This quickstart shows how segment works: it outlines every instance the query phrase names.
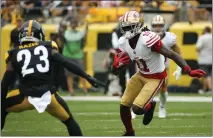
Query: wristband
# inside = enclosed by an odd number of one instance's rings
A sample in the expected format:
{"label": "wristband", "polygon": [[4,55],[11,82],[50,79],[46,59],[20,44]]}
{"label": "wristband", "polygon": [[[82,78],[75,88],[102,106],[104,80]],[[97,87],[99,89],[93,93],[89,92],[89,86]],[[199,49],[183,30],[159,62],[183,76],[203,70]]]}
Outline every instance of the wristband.
{"label": "wristband", "polygon": [[187,64],[184,68],[184,72],[188,73],[192,70],[191,69]]}

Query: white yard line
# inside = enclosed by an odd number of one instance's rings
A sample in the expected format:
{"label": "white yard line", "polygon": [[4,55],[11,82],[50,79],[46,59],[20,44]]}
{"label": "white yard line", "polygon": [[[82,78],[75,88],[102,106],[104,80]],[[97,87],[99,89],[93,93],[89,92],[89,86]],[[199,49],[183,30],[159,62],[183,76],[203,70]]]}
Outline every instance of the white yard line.
{"label": "white yard line", "polygon": [[[63,99],[67,101],[120,101],[120,98],[118,97],[102,96],[73,96],[75,97],[67,96],[62,96]],[[170,102],[212,102],[212,97],[206,97],[190,96],[169,96],[167,101]],[[154,100],[159,101],[159,98],[157,97],[155,97]]]}
{"label": "white yard line", "polygon": [[[79,113],[74,113],[74,114],[82,116],[93,116],[97,115],[102,116],[117,115],[119,115],[119,112],[108,112],[110,113],[106,112],[77,112]],[[213,114],[211,112],[210,110],[210,112],[198,113],[189,113],[185,112],[185,113],[183,112],[169,113],[168,116],[178,117],[183,116],[204,116]],[[155,112],[154,116],[158,116],[158,112]]]}

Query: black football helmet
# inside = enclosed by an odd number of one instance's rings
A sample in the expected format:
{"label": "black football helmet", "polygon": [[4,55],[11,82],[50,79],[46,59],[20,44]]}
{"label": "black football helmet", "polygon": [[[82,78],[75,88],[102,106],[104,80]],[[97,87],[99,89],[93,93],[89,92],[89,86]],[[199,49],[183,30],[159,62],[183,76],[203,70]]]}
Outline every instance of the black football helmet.
{"label": "black football helmet", "polygon": [[33,42],[44,41],[45,39],[44,31],[41,25],[42,24],[40,24],[35,20],[30,20],[26,22],[21,26],[21,28],[19,32],[19,39],[20,43],[27,42]]}

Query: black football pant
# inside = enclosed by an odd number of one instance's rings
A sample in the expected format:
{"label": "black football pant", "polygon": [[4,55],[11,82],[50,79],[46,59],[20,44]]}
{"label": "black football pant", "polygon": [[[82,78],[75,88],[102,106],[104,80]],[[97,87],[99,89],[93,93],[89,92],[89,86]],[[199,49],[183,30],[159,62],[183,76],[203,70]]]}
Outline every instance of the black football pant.
{"label": "black football pant", "polygon": [[[66,125],[70,136],[82,136],[82,133],[80,128],[78,124],[74,119],[67,105],[63,99],[56,93],[54,94],[52,94],[51,101],[51,103],[47,106],[46,111],[51,115],[55,117],[61,121]],[[21,95],[18,89],[17,89],[8,93],[5,104],[3,105],[1,113],[1,129],[3,129],[6,117],[8,113],[13,112],[22,112],[27,110],[31,110],[35,109],[33,105],[29,103],[29,102],[26,96]]]}

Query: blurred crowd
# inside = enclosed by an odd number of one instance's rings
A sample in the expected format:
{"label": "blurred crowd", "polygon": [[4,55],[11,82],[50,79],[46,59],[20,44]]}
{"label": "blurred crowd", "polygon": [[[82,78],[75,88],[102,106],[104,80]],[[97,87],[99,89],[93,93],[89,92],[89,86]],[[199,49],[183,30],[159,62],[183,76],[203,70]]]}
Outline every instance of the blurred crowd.
{"label": "blurred crowd", "polygon": [[40,22],[51,23],[57,23],[63,20],[68,20],[68,23],[70,18],[76,18],[80,21],[91,17],[91,15],[97,17],[99,13],[100,15],[105,16],[103,15],[109,16],[110,12],[106,14],[105,12],[94,10],[94,8],[111,8],[128,7],[132,9],[139,9],[140,11],[147,10],[168,10],[176,12],[176,17],[178,21],[183,20],[183,21],[190,20],[211,20],[212,9],[211,5],[212,1],[205,0],[189,1],[163,1],[153,0],[147,4],[143,1],[138,1],[122,0],[116,1],[100,0],[84,1],[78,0],[74,1],[66,0],[57,1],[49,0],[29,0],[21,1],[19,0],[9,1],[2,1],[1,6],[1,24],[4,25],[10,23],[16,23],[15,18],[18,14],[25,20],[31,19],[35,19]]}

